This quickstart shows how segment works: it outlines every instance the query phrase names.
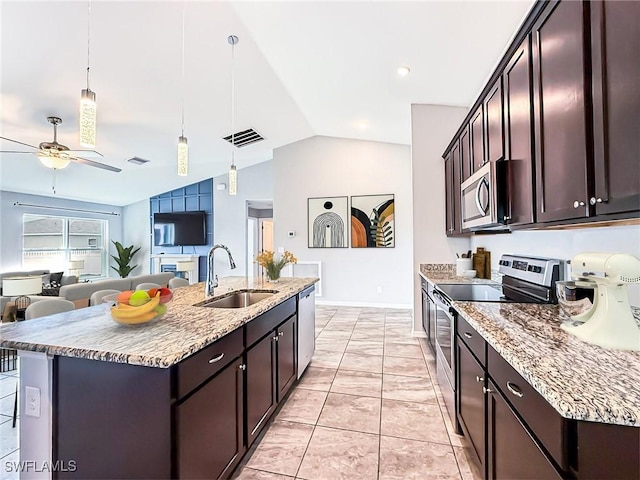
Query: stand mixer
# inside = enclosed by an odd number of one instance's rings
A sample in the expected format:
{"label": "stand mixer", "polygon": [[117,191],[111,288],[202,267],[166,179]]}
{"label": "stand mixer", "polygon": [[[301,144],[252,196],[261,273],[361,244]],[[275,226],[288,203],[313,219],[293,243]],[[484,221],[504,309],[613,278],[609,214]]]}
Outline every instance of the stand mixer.
{"label": "stand mixer", "polygon": [[640,351],[640,330],[631,312],[626,285],[632,283],[640,283],[640,259],[624,253],[580,253],[571,260],[571,277],[580,285],[591,285],[595,290],[593,306],[586,312],[571,317],[574,321],[585,322],[579,325],[562,324],[561,328],[586,342],[612,349]]}

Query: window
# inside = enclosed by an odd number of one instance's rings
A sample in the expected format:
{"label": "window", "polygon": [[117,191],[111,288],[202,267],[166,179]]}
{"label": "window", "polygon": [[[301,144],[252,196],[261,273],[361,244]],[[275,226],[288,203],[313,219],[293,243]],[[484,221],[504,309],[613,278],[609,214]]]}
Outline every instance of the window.
{"label": "window", "polygon": [[107,221],[103,220],[24,214],[23,219],[23,243],[22,266],[24,270],[47,269],[53,272],[59,271],[84,277],[97,277],[108,276],[107,253],[108,249],[107,240]]}

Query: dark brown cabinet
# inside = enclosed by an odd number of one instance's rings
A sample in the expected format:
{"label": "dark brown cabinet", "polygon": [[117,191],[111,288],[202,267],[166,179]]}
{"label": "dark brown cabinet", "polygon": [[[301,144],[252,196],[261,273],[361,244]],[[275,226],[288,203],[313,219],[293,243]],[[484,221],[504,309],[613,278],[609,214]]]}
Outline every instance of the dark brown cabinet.
{"label": "dark brown cabinet", "polygon": [[[276,327],[272,327],[264,337],[247,350],[246,357],[246,394],[247,416],[247,445],[251,445],[267,422],[266,422],[295,380],[297,371],[296,356],[297,316],[293,315]],[[271,320],[264,325],[269,326]]]}
{"label": "dark brown cabinet", "polygon": [[457,417],[464,433],[467,437],[478,462],[481,466],[481,471],[484,471],[485,461],[485,395],[484,391],[486,374],[484,368],[474,357],[469,349],[459,337],[457,345],[459,376],[458,381],[458,408]]}
{"label": "dark brown cabinet", "polygon": [[479,169],[485,162],[485,134],[484,121],[483,106],[481,103],[478,108],[471,118],[469,126],[469,129],[471,133],[471,162],[472,164],[471,173],[473,173]]}
{"label": "dark brown cabinet", "polygon": [[276,351],[277,368],[278,402],[283,399],[296,378],[297,372],[296,344],[295,339],[297,338],[296,323],[296,317],[294,316],[279,326],[277,330]]}
{"label": "dark brown cabinet", "polygon": [[609,214],[640,210],[640,87],[638,81],[640,77],[640,1],[591,1],[590,5],[591,11],[591,36],[595,183],[594,193],[589,199],[589,203],[595,206],[595,214]]}
{"label": "dark brown cabinet", "polygon": [[258,435],[275,409],[277,400],[276,396],[275,377],[276,353],[274,336],[269,334],[247,351],[246,356],[247,364],[246,377],[247,432],[247,445],[250,446]]}
{"label": "dark brown cabinet", "polygon": [[471,153],[470,130],[469,128],[465,128],[460,136],[460,147],[461,169],[461,183],[471,176],[474,170],[471,159]]}
{"label": "dark brown cabinet", "polygon": [[504,96],[505,144],[507,167],[508,190],[507,223],[512,225],[529,224],[535,222],[534,209],[533,148],[533,116],[531,70],[531,56],[530,37],[528,36],[512,56],[503,73]]}
{"label": "dark brown cabinet", "polygon": [[544,222],[585,217],[589,215],[588,195],[589,173],[587,168],[590,159],[587,117],[587,84],[585,72],[585,3],[576,1],[564,1],[550,4],[533,27],[533,84],[534,88],[536,185],[537,222]]}
{"label": "dark brown cabinet", "polygon": [[461,203],[460,205],[461,184],[460,143],[458,141],[452,149],[445,161],[445,190],[446,212],[446,232],[447,236],[455,236],[461,234]]}
{"label": "dark brown cabinet", "polygon": [[243,375],[245,366],[241,359],[237,359],[226,367],[178,406],[176,408],[177,442],[177,462],[178,478],[206,478],[215,479],[227,476],[240,459],[244,452]]}
{"label": "dark brown cabinet", "polygon": [[489,379],[487,394],[487,413],[488,459],[487,463],[489,479],[561,479],[562,477],[545,455],[512,409],[502,396],[493,382]]}
{"label": "dark brown cabinet", "polygon": [[486,132],[485,136],[487,160],[492,162],[499,161],[504,159],[504,132],[503,109],[503,98],[502,79],[499,78],[494,85],[488,94],[484,103]]}

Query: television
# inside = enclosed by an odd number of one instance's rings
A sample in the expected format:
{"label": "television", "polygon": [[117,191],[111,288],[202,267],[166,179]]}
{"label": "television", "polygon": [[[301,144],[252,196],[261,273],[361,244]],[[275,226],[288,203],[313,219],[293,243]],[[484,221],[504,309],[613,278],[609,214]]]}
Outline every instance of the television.
{"label": "television", "polygon": [[207,245],[206,230],[206,215],[204,211],[190,211],[188,212],[154,213],[153,220],[154,246],[186,246]]}

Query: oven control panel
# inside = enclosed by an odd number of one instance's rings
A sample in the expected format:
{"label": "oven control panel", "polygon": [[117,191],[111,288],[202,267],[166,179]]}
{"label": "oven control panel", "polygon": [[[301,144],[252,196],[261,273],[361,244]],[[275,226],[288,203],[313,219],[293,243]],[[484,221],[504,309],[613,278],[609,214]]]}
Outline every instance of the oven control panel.
{"label": "oven control panel", "polygon": [[539,285],[551,287],[552,281],[558,280],[562,280],[564,268],[562,268],[563,260],[535,257],[529,257],[504,254],[499,261],[499,272],[503,274]]}

